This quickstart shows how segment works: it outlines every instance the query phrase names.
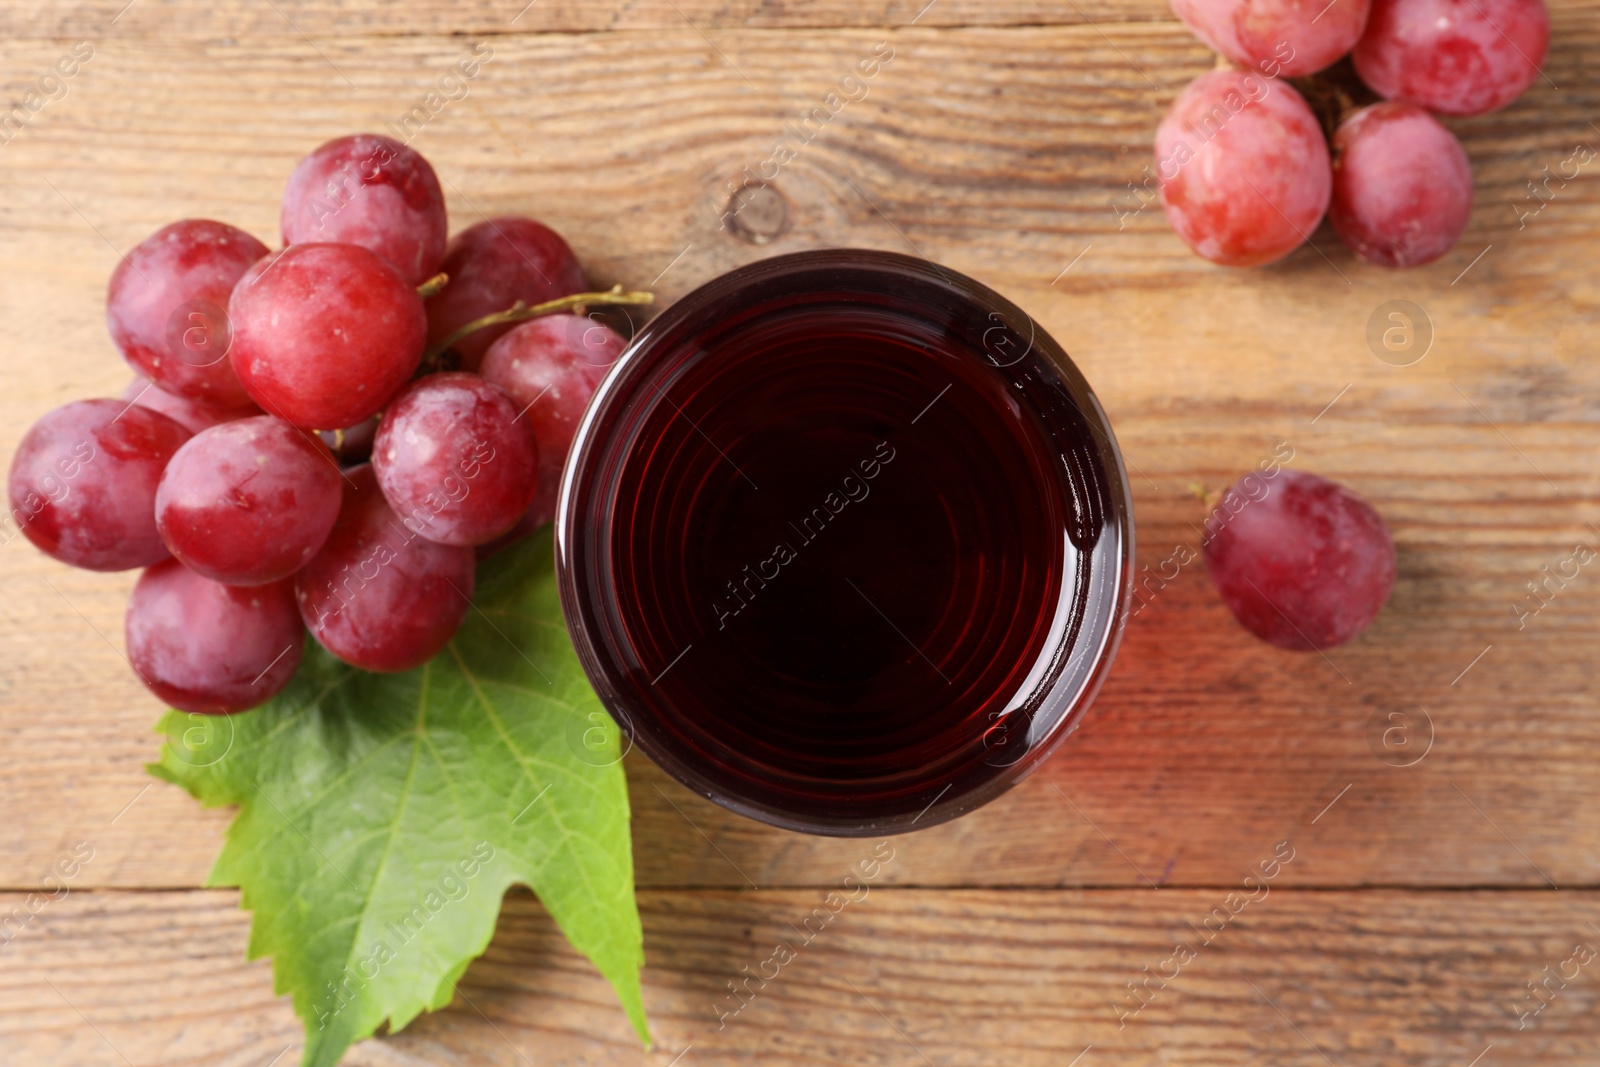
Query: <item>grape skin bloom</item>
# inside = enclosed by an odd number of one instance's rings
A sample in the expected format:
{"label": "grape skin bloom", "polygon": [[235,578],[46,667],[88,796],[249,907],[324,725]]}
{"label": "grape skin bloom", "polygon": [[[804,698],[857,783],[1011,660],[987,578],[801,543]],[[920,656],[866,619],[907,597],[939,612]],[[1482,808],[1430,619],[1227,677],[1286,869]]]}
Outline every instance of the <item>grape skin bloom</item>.
{"label": "grape skin bloom", "polygon": [[1364,260],[1388,267],[1413,267],[1437,260],[1452,248],[1468,225],[1473,199],[1473,178],[1466,152],[1452,133],[1420,107],[1402,102],[1385,102],[1357,111],[1340,124],[1333,141],[1336,157],[1329,221],[1344,242]]}
{"label": "grape skin bloom", "polygon": [[235,585],[259,585],[289,577],[309,560],[322,545],[337,518],[341,504],[340,473],[331,454],[318,438],[269,415],[226,423],[200,433],[183,445],[168,463],[156,496],[156,521],[167,547],[189,568],[213,580]]}
{"label": "grape skin bloom", "polygon": [[1549,46],[1548,12],[1544,0],[1375,0],[1367,29],[1353,51],[1354,66],[1364,82],[1385,99],[1409,101],[1441,114],[1466,117],[1492,112],[1518,98],[1538,76]]}
{"label": "grape skin bloom", "polygon": [[155,498],[160,477],[169,459],[192,435],[182,424],[153,410],[121,400],[95,399],[71,402],[46,414],[27,432],[14,455],[7,483],[13,520],[33,544],[60,562],[89,570],[116,571],[151,565],[169,557],[155,522]]}
{"label": "grape skin bloom", "polygon": [[151,691],[172,706],[191,713],[222,714],[246,710],[268,700],[288,685],[298,668],[304,633],[294,599],[292,582],[284,581],[248,588],[225,585],[196,574],[174,559],[146,569],[136,584],[125,615],[125,640],[130,664]]}
{"label": "grape skin bloom", "polygon": [[505,389],[532,428],[538,444],[539,470],[537,491],[526,516],[516,530],[527,534],[553,518],[563,468],[583,414],[607,370],[621,357],[627,342],[605,324],[577,315],[548,315],[521,324],[491,345],[481,366],[483,377]]}
{"label": "grape skin bloom", "polygon": [[281,250],[252,267],[235,289],[228,308],[233,327],[232,363],[252,400],[267,412],[306,430],[352,427],[380,411],[409,380],[420,362],[426,333],[426,314],[420,297],[392,266],[363,247],[345,244],[297,244]]}
{"label": "grape skin bloom", "polygon": [[1343,486],[1314,474],[1284,468],[1272,476],[1247,474],[1227,490],[1208,527],[1203,549],[1207,569],[1223,601],[1246,629],[1263,640],[1283,649],[1307,651],[1331,648],[1352,639],[1377,617],[1393,588],[1396,572],[1395,548],[1381,517],[1367,502]]}
{"label": "grape skin bloom", "polygon": [[322,549],[294,578],[301,618],[326,650],[355,667],[378,672],[404,671],[419,666],[444,648],[465,618],[474,588],[475,558],[472,549],[428,542],[405,525],[385,501],[370,464],[347,471],[340,516]]}
{"label": "grape skin bloom", "polygon": [[1179,95],[1158,128],[1155,145],[1157,170],[1164,209],[1175,231],[1199,256],[1227,266],[1256,266],[1280,259],[1305,242],[1321,221],[1331,197],[1331,164],[1323,131],[1302,97],[1287,83],[1233,70],[1218,70],[1199,77]]}

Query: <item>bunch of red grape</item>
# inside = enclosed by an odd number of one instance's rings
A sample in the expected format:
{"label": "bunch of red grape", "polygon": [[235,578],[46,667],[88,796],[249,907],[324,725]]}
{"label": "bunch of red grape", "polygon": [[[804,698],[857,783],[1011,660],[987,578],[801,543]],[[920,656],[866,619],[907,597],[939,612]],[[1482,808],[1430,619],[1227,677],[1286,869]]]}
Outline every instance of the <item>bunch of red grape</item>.
{"label": "bunch of red grape", "polygon": [[[1472,170],[1459,140],[1432,115],[1473,116],[1493,111],[1517,98],[1537,78],[1549,44],[1548,13],[1541,0],[1174,0],[1173,10],[1200,39],[1236,66],[1196,78],[1179,96],[1159,126],[1155,144],[1156,179],[1168,218],[1180,237],[1198,254],[1221,265],[1250,266],[1279,260],[1308,239],[1326,213],[1339,236],[1362,260],[1400,268],[1432,262],[1451,248],[1466,227],[1472,203]],[[1284,79],[1320,72],[1350,52],[1355,72],[1383,101],[1354,110],[1345,96],[1330,140],[1304,97]]]}
{"label": "bunch of red grape", "polygon": [[[183,710],[220,714],[254,707],[280,691],[296,673],[306,628],[335,656],[367,671],[401,671],[420,665],[444,647],[468,612],[478,554],[550,521],[563,462],[587,401],[624,344],[613,329],[580,313],[532,317],[543,303],[582,293],[585,277],[568,244],[550,228],[526,218],[487,219],[447,240],[446,209],[437,176],[421,154],[384,136],[358,135],[326,143],[296,165],[283,198],[278,252],[229,224],[192,218],[163,227],[124,257],[108,284],[107,320],[112,339],[138,375],[122,398],[73,401],[46,414],[26,434],[11,465],[8,487],[13,518],[32,543],[61,562],[101,572],[143,567],[126,613],[126,653],[137,674],[160,698]],[[558,310],[594,301],[558,301]]]}

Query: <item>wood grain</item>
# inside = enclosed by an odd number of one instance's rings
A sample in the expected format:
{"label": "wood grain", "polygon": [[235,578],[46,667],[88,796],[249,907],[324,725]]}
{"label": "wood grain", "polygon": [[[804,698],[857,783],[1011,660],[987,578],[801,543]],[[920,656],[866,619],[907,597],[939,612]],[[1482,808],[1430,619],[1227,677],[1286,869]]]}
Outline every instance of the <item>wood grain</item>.
{"label": "wood grain", "polygon": [[1161,0],[875,0],[866,3],[832,0],[630,0],[602,3],[580,0],[463,0],[448,4],[423,4],[393,0],[282,0],[271,4],[217,5],[194,0],[89,0],[79,3],[47,0],[34,4],[14,4],[0,12],[0,30],[13,37],[158,37],[162,38],[287,37],[299,39],[345,36],[470,33],[485,34],[646,30],[803,29],[1061,25],[1170,19],[1170,8]]}
{"label": "wood grain", "polygon": [[[102,329],[103,287],[121,252],[173,217],[221,217],[271,239],[282,182],[296,159],[327,137],[399,121],[475,46],[494,57],[415,137],[441,174],[456,227],[505,211],[538,215],[568,235],[597,284],[651,285],[668,301],[731,267],[786,250],[849,244],[925,254],[1003,290],[1062,342],[1098,389],[1130,464],[1143,567],[1194,544],[1205,512],[1192,487],[1220,488],[1276,449],[1363,492],[1387,518],[1399,546],[1399,579],[1388,609],[1361,640],[1319,658],[1264,649],[1231,621],[1197,562],[1149,589],[1107,688],[1079,733],[1037,774],[980,813],[894,841],[894,862],[722,1030],[715,1005],[747,965],[756,970],[870,850],[870,843],[804,838],[735,818],[682,789],[634,753],[628,760],[656,1052],[639,1051],[606,987],[524,892],[509,895],[496,940],[446,1011],[351,1051],[349,1064],[1107,1064],[1480,1067],[1593,1060],[1596,998],[1587,968],[1520,1032],[1527,984],[1600,937],[1600,820],[1595,820],[1600,581],[1588,568],[1519,625],[1527,586],[1583,542],[1600,547],[1593,455],[1600,444],[1600,374],[1589,351],[1600,302],[1589,253],[1600,233],[1600,199],[1586,170],[1531,217],[1528,183],[1600,136],[1600,91],[1586,62],[1600,44],[1600,3],[1555,2],[1548,79],[1503,113],[1453,124],[1475,164],[1477,207],[1459,248],[1433,267],[1398,274],[1356,264],[1326,229],[1282,265],[1228,273],[1193,258],[1136,190],[1160,112],[1213,58],[1154,0],[884,0],[637,0],[627,3],[341,0],[244,4],[0,2],[0,88],[19,101],[80,38],[95,54],[0,150],[0,460],[38,414],[73,397],[117,393],[128,377]],[[198,890],[229,818],[144,775],[159,710],[121,660],[121,612],[132,576],[74,573],[0,536],[0,889],[31,890],[82,841],[93,858],[0,952],[0,1064],[260,1066],[291,1063],[300,1029],[262,962],[242,962],[248,921],[232,892]],[[730,192],[883,40],[895,55],[771,182],[785,205],[782,233],[757,245],[720,225]],[[1115,1004],[1285,839],[1296,857],[1149,1005],[1119,1028]],[[1434,327],[1427,357],[1407,368],[1379,361],[1365,336],[1376,309],[1393,298],[1421,304]],[[1409,715],[1411,750],[1384,749],[1391,714]],[[0,926],[29,898],[0,891]]]}
{"label": "wood grain", "polygon": [[[1112,415],[1131,467],[1142,563],[1154,569],[1204,521],[1191,485],[1221,486],[1287,441],[1300,465],[1353,484],[1385,513],[1400,546],[1400,580],[1388,610],[1363,639],[1322,659],[1262,649],[1230,621],[1198,564],[1185,568],[1132,624],[1116,673],[1082,732],[1037,776],[983,813],[910,839],[894,880],[917,886],[1223,884],[1281,821],[1318,808],[1342,788],[1355,828],[1293,880],[1318,885],[1600,885],[1600,822],[1594,819],[1596,581],[1585,572],[1521,631],[1513,608],[1539,571],[1595,537],[1596,372],[1583,344],[1597,314],[1593,273],[1580,268],[1600,218],[1587,178],[1574,181],[1521,230],[1509,201],[1540,167],[1563,159],[1600,105],[1581,58],[1600,41],[1594,5],[1557,6],[1551,80],[1504,113],[1458,125],[1480,177],[1473,225],[1454,254],[1432,267],[1399,275],[1356,264],[1326,232],[1280,267],[1222,272],[1188,254],[1153,207],[1120,221],[1111,204],[1138,175],[1159,109],[1209,59],[1177,25],[907,31],[863,100],[848,105],[774,182],[788,206],[788,232],[759,247],[718,227],[728,184],[880,38],[869,31],[729,31],[719,46],[761,82],[756,93],[692,31],[503,37],[468,95],[429,123],[416,142],[438,165],[458,226],[494,212],[533,211],[568,234],[598,283],[652,284],[668,300],[727,268],[779,251],[844,243],[922,252],[1008,292],[1074,353]],[[425,36],[322,40],[327,62],[301,40],[112,40],[1,154],[0,322],[8,339],[0,450],[45,409],[76,396],[115,393],[126,378],[99,322],[103,285],[119,253],[163,222],[188,213],[226,218],[270,237],[283,175],[311,144],[400,112],[470,41]],[[17,539],[0,548],[0,620],[8,652],[0,693],[11,754],[0,787],[0,886],[32,887],[72,840],[94,840],[93,885],[178,887],[201,881],[227,818],[143,777],[157,711],[120,660],[120,615],[131,577],[70,573]],[[630,759],[643,885],[810,885],[850,855],[850,845],[787,835],[723,814]],[[1402,369],[1377,361],[1363,336],[1374,308],[1397,295],[1425,305],[1437,332],[1427,359]],[[1437,734],[1426,760],[1404,770],[1381,763],[1369,746],[1369,720],[1423,707]],[[48,65],[55,45],[12,41],[2,52],[11,71]]]}
{"label": "wood grain", "polygon": [[[1192,929],[1227,898],[1221,890],[927,891],[878,889],[796,934],[825,898],[822,891],[642,893],[647,960],[645,992],[657,1050],[640,1051],[603,981],[566,944],[530,895],[511,893],[489,952],[466,972],[453,1005],[394,1036],[361,1043],[344,1060],[350,1065],[666,1064],[689,1047],[680,1064],[944,1064],[1064,1067],[1091,1045],[1081,1067],[1280,1065],[1284,1067],[1465,1067],[1492,1044],[1484,1063],[1505,1067],[1587,1061],[1594,1055],[1595,965],[1568,964],[1576,944],[1597,945],[1595,894],[1536,892],[1269,892],[1203,941]],[[52,902],[14,942],[0,971],[0,1060],[12,1066],[263,1067],[286,1049],[292,1063],[300,1033],[286,1000],[273,997],[267,965],[242,962],[248,922],[224,892],[91,892]],[[1552,980],[1544,1010],[1518,1023],[1532,1001],[1525,985],[1548,968],[1577,977]],[[1153,980],[1136,1015],[1127,982],[1177,970],[1164,989]],[[719,1023],[747,969],[774,977],[744,985],[744,1007]],[[781,942],[796,952],[787,964],[763,966]],[[1180,968],[1169,961],[1180,940],[1196,954]]]}

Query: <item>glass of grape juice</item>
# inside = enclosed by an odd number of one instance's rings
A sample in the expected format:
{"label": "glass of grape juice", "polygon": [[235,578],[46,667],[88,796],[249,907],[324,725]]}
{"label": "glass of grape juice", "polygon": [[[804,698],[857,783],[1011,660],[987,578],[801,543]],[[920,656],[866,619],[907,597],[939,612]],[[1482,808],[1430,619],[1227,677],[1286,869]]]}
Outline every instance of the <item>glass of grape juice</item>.
{"label": "glass of grape juice", "polygon": [[1013,304],[973,280],[924,260],[871,250],[826,250],[779,256],[732,271],[684,297],[647,325],[603,381],[581,424],[563,479],[556,544],[562,606],[584,671],[625,737],[687,787],[737,812],[789,829],[842,837],[927,828],[988,802],[1033,769],[1074,730],[1108,671],[1122,631],[1133,559],[1133,526],[1125,470],[1105,414],[1064,351]]}

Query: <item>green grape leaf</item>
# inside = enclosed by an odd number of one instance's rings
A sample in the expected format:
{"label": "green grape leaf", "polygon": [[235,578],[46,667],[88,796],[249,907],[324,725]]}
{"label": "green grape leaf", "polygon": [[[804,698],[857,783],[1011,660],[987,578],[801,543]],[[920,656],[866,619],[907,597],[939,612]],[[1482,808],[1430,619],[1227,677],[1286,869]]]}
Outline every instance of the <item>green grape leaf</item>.
{"label": "green grape leaf", "polygon": [[353,1043],[387,1023],[391,1031],[451,1002],[457,979],[490,942],[504,892],[514,882],[530,886],[574,946],[611,982],[641,1039],[649,1043],[641,995],[642,931],[635,900],[621,737],[582,674],[559,610],[549,530],[494,555],[480,567],[474,606],[452,644],[421,669],[386,676],[352,669],[308,640],[301,669],[284,693],[255,711],[222,718],[170,712],[156,728],[168,738],[150,772],[183,787],[206,805],[239,807],[207,884],[242,888],[242,906],[253,913],[248,957],[273,957],[275,993],[289,993],[306,1032],[304,1067],[331,1067]]}

